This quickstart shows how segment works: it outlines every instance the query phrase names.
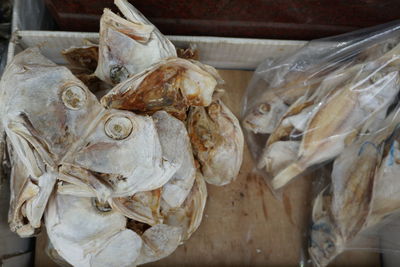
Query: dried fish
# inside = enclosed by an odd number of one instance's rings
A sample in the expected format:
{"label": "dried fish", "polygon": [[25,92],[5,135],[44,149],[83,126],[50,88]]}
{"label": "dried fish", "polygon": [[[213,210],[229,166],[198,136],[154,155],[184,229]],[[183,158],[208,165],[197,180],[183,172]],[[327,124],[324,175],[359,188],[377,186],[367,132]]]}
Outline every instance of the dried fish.
{"label": "dried fish", "polygon": [[98,208],[96,200],[92,198],[82,198],[73,196],[56,194],[50,201],[45,216],[45,220],[47,233],[51,242],[58,253],[62,257],[69,263],[74,266],[132,266],[140,255],[143,244],[141,237],[133,231],[126,228],[127,220],[123,215],[110,209],[105,211],[104,209]]}
{"label": "dried fish", "polygon": [[372,135],[367,135],[346,148],[334,162],[332,173],[332,182],[329,192],[324,192],[319,195],[314,204],[313,219],[313,225],[311,233],[312,241],[310,253],[315,263],[319,266],[325,266],[334,258],[342,252],[358,237],[372,227],[380,223],[388,215],[392,214],[400,209],[400,202],[397,196],[400,192],[400,187],[393,183],[394,173],[398,168],[394,163],[395,155],[399,154],[397,150],[398,142],[393,142],[382,161],[382,143],[395,129],[399,122],[398,113],[394,112],[386,119],[385,123],[380,125],[381,130]]}
{"label": "dried fish", "polygon": [[79,180],[90,185],[101,199],[105,200],[111,197],[121,197],[130,196],[137,192],[156,189],[164,185],[180,167],[162,157],[162,150],[155,125],[151,118],[137,115],[128,112],[113,110],[104,110],[97,119],[92,122],[91,130],[87,136],[81,139],[80,143],[75,144],[76,148],[64,156],[63,164],[60,168],[61,180],[79,185]]}
{"label": "dried fish", "polygon": [[279,173],[272,181],[274,188],[279,188],[311,166],[336,157],[343,149],[347,142],[351,142],[364,123],[369,119],[390,106],[394,100],[399,90],[399,75],[397,71],[389,67],[391,60],[385,65],[376,67],[376,62],[369,63],[360,71],[358,76],[348,85],[340,90],[336,90],[330,94],[323,103],[321,103],[310,118],[300,146],[297,162],[290,165]]}
{"label": "dried fish", "polygon": [[360,144],[358,143],[353,146],[346,149],[335,161],[332,173],[331,197],[325,208],[329,210],[326,216],[319,215],[322,219],[314,221],[312,232],[312,237],[313,241],[310,250],[313,260],[321,266],[327,265],[331,260],[342,252],[350,242],[361,230],[366,221],[370,206],[371,194],[375,171],[380,160],[381,155],[373,143],[368,143]]}
{"label": "dried fish", "polygon": [[209,66],[204,66],[200,63],[195,64],[187,60],[176,58],[170,58],[159,62],[148,69],[130,78],[114,87],[109,93],[102,98],[101,103],[108,107],[141,112],[152,113],[156,111],[163,110],[182,120],[186,118],[186,111],[189,106],[207,106],[211,103],[213,93],[218,83],[216,76],[216,70]]}
{"label": "dried fish", "polygon": [[156,261],[163,258],[168,256],[174,252],[180,243],[181,239],[182,231],[180,227],[169,226],[165,224],[159,224],[150,228],[144,232],[142,236],[143,244],[141,252],[135,264],[139,265],[151,262]]}
{"label": "dried fish", "polygon": [[[245,128],[257,134],[258,133],[263,134],[272,133],[277,126],[280,119],[285,113],[291,104],[297,101],[298,98],[305,95],[311,95],[318,87],[320,79],[312,80],[308,72],[306,73],[301,73],[287,74],[287,82],[274,87],[268,88],[260,97],[256,104],[246,115],[243,121],[243,124]],[[267,85],[261,84],[264,86],[269,86]]]}
{"label": "dried fish", "polygon": [[[31,227],[36,228],[40,226],[41,215],[57,178],[80,187],[83,192],[89,188],[100,200],[105,201],[110,198],[131,196],[138,192],[156,189],[167,183],[180,166],[163,158],[161,145],[155,125],[151,117],[141,116],[128,112],[103,108],[92,93],[66,68],[58,66],[42,56],[37,49],[28,49],[15,57],[12,63],[8,66],[1,82],[1,124],[4,129],[15,156],[16,166],[20,160],[24,168],[15,170],[15,194],[19,199],[15,199],[15,212],[21,213],[22,206]],[[11,222],[13,230],[17,231],[21,225],[20,222]],[[20,221],[22,216],[14,213],[12,217]]]}
{"label": "dried fish", "polygon": [[100,29],[99,60],[95,75],[105,82],[112,84],[116,84],[125,80],[130,76],[141,72],[153,64],[158,62],[162,59],[177,56],[174,45],[164,36],[159,32],[157,28],[153,25],[135,8],[125,0],[115,0],[115,3],[126,18],[125,20],[108,9],[105,9],[100,21]]}
{"label": "dried fish", "polygon": [[181,206],[183,202],[187,197],[193,185],[196,174],[196,170],[190,140],[184,123],[168,114],[166,111],[158,111],[152,116],[156,126],[162,147],[163,157],[174,163],[180,167],[167,183],[163,186],[161,195],[163,200],[172,208],[177,208]]}
{"label": "dried fish", "polygon": [[172,208],[165,203],[164,204],[162,212],[164,216],[164,222],[165,224],[178,227],[182,229],[182,243],[189,239],[190,237],[197,229],[199,227],[202,220],[203,214],[205,208],[207,196],[207,191],[206,184],[203,177],[199,171],[198,171],[196,175],[196,180],[194,185],[189,195],[186,199],[184,203],[178,208]]}
{"label": "dried fish", "polygon": [[374,181],[370,210],[365,227],[371,227],[383,221],[384,218],[399,211],[400,209],[400,186],[398,182],[398,176],[400,169],[400,147],[398,133],[397,134],[397,138],[392,141],[389,145],[389,149],[386,156],[383,159],[376,174]]}
{"label": "dried fish", "polygon": [[[348,81],[352,79],[360,70],[365,64],[359,64],[352,66],[347,64],[329,74],[323,78],[316,89],[298,98],[287,110],[282,116],[277,124],[276,128],[273,131],[268,138],[267,142],[267,146],[279,140],[290,139],[290,134],[296,131],[296,136],[301,138],[303,133],[304,132],[309,120],[313,114],[313,112],[320,102],[322,101],[333,92],[339,88],[344,87]],[[311,95],[307,94],[312,93]]]}
{"label": "dried fish", "polygon": [[224,105],[222,101],[217,99],[208,107],[192,107],[189,113],[187,122],[189,135],[191,139],[192,147],[196,158],[199,162],[201,166],[201,170],[205,180],[209,183],[216,185],[224,185],[230,182],[237,177],[242,162],[243,154],[243,144],[244,146],[243,134],[237,119],[228,108]]}

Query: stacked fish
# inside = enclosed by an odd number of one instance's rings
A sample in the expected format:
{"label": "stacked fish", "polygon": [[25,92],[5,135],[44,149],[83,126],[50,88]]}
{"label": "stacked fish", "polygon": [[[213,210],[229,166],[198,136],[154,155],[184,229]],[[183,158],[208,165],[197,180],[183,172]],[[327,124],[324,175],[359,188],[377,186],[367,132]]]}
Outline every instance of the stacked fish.
{"label": "stacked fish", "polygon": [[272,178],[273,189],[281,188],[294,178],[299,176],[311,168],[319,166],[323,163],[332,163],[331,182],[315,199],[312,216],[313,224],[311,231],[310,255],[317,266],[325,266],[335,257],[366,233],[400,210],[400,183],[396,178],[396,172],[400,171],[400,159],[398,126],[400,122],[400,110],[397,105],[400,88],[400,45],[397,38],[374,44],[365,49],[337,62],[328,62],[324,65],[310,66],[305,70],[285,74],[286,80],[278,86],[269,88],[263,94],[260,102],[250,109],[243,121],[246,128],[256,134],[268,134],[267,140],[258,162],[258,167],[265,170]]}
{"label": "stacked fish", "polygon": [[[43,223],[46,228],[53,258],[59,262],[65,261],[74,266],[133,266],[158,260],[169,255],[193,234],[200,225],[207,198],[206,182],[216,185],[225,185],[237,177],[242,160],[243,137],[238,120],[221,100],[219,87],[223,82],[215,69],[194,60],[178,58],[174,45],[125,0],[115,0],[116,4],[126,19],[106,9],[101,19],[100,40],[99,45],[89,43],[83,47],[75,47],[62,52],[70,63],[69,68],[57,65],[42,55],[37,48],[30,48],[17,55],[7,67],[0,83],[1,149],[6,150],[11,169],[11,195],[9,221],[11,229],[22,237],[35,236]],[[187,57],[195,55],[194,51],[183,51]]]}

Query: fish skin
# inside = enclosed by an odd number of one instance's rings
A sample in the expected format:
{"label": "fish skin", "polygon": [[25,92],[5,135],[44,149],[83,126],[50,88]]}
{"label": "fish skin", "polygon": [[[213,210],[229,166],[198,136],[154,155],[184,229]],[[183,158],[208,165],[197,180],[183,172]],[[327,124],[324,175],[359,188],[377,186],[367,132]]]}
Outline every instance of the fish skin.
{"label": "fish skin", "polygon": [[120,198],[113,198],[110,203],[111,207],[119,212],[128,218],[140,222],[153,226],[163,222],[163,217],[160,212],[161,198],[161,188],[155,190],[143,192],[139,192],[130,197]]}
{"label": "fish skin", "polygon": [[187,197],[190,192],[195,180],[196,174],[196,170],[190,139],[184,123],[170,115],[164,111],[157,111],[152,117],[155,123],[162,148],[164,158],[168,159],[171,162],[173,162],[180,166],[167,183],[163,185],[161,196],[163,200],[172,208],[176,208],[180,207]]}
{"label": "fish skin", "polygon": [[207,195],[207,189],[205,181],[200,171],[197,171],[196,175],[196,179],[190,193],[182,204],[179,208],[172,208],[169,206],[165,209],[165,204],[162,211],[164,218],[164,223],[168,225],[179,227],[182,229],[182,236],[181,245],[190,238],[193,233],[197,230],[201,223],[204,211],[206,205]]}
{"label": "fish skin", "polygon": [[141,252],[138,258],[135,263],[137,265],[153,262],[166,257],[173,253],[181,242],[182,234],[182,229],[179,227],[171,226],[164,224],[158,224],[148,229],[142,234],[143,244]]}

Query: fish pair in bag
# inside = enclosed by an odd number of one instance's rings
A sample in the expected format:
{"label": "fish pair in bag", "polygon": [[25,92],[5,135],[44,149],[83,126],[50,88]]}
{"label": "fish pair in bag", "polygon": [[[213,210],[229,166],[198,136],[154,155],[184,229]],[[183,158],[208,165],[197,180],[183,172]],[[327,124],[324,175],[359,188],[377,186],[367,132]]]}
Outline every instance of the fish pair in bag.
{"label": "fish pair in bag", "polygon": [[[57,261],[64,261],[74,266],[132,266],[158,260],[169,255],[193,234],[200,225],[207,198],[206,182],[216,185],[224,185],[236,178],[242,161],[243,137],[238,120],[222,102],[217,89],[223,82],[215,69],[193,60],[178,58],[175,47],[139,12],[125,0],[115,0],[125,19],[106,9],[101,19],[100,43],[69,49],[63,53],[69,61],[71,70],[64,66],[59,66],[43,56],[37,48],[30,48],[15,56],[6,69],[0,83],[0,143],[2,150],[6,149],[11,168],[11,192],[9,222],[11,229],[22,237],[29,237],[37,234],[42,226],[46,227],[50,245]],[[94,94],[100,86],[104,90],[103,95]]]}

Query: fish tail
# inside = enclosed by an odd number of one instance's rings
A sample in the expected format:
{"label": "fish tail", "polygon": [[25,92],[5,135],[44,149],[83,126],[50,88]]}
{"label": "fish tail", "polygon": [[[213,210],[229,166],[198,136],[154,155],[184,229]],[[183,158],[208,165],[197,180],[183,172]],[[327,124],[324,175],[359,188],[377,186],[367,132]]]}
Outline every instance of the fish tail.
{"label": "fish tail", "polygon": [[303,172],[305,168],[296,162],[290,165],[284,169],[275,176],[272,181],[272,185],[274,189],[278,189],[284,186],[285,185],[294,178]]}

